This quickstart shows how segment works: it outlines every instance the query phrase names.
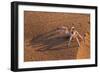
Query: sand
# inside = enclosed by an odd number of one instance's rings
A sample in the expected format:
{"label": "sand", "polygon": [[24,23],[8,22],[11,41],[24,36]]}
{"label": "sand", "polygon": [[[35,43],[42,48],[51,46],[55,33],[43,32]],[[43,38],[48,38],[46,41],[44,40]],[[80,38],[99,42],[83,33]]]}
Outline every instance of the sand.
{"label": "sand", "polygon": [[[89,59],[90,57],[90,15],[88,14],[71,13],[66,13],[46,12],[39,12],[25,11],[24,14],[24,60],[25,62],[30,61],[39,61],[56,60],[70,60],[85,59]],[[76,29],[81,35],[86,34],[85,40],[85,44],[80,40],[81,45],[82,46],[78,47],[78,44],[74,38],[71,42],[71,44],[68,48],[68,45],[67,47],[68,39],[65,34],[62,35],[57,32],[57,28],[62,26],[66,26],[70,29],[73,25]]]}

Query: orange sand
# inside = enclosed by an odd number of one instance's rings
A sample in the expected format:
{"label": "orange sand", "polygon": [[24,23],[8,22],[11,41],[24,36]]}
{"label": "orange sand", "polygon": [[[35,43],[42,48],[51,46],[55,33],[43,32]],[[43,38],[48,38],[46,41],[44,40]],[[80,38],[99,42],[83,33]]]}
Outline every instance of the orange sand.
{"label": "orange sand", "polygon": [[[85,59],[90,58],[90,22],[90,15],[88,14],[83,14],[67,13],[57,13],[41,12],[37,12],[25,11],[24,16],[25,25],[24,30],[25,31],[24,34],[25,38],[24,36],[24,61],[37,61],[54,60],[63,60],[80,59]],[[71,43],[70,47],[67,47],[67,40],[66,35],[63,35],[63,36],[57,33],[56,29],[61,26],[63,26],[63,25],[68,27],[69,29],[73,26],[75,27],[78,32],[82,35],[84,33],[86,34],[85,43],[84,45],[80,39],[81,46],[78,49],[78,45],[75,39]]]}

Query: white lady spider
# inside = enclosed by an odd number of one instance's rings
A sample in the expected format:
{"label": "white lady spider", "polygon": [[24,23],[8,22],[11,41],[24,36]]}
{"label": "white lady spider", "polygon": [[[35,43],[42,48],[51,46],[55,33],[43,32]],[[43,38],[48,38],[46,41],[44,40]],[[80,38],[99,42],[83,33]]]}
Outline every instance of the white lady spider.
{"label": "white lady spider", "polygon": [[[80,47],[80,42],[79,42],[79,38],[81,38],[81,40],[83,40],[84,41],[84,38],[79,34],[79,32],[75,30],[75,27],[71,27],[71,30],[69,31],[67,27],[63,26],[58,29],[60,30],[59,32],[62,33],[66,34],[66,36],[69,36],[68,46],[70,46],[70,43],[71,43],[72,39],[76,39],[76,41],[77,41],[78,45]],[[79,37],[79,38],[78,37]]]}

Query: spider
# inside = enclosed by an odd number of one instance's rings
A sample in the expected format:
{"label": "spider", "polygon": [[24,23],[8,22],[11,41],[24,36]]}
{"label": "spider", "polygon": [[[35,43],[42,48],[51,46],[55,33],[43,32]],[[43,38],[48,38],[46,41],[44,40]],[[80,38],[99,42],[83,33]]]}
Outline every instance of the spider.
{"label": "spider", "polygon": [[72,29],[69,31],[67,27],[63,26],[59,28],[59,33],[62,33],[67,34],[65,35],[69,37],[68,46],[69,47],[71,43],[72,39],[76,39],[77,44],[78,42],[78,47],[80,47],[79,37],[80,38],[82,38],[80,39],[84,41],[84,36],[83,38],[75,28],[74,26],[70,28]]}

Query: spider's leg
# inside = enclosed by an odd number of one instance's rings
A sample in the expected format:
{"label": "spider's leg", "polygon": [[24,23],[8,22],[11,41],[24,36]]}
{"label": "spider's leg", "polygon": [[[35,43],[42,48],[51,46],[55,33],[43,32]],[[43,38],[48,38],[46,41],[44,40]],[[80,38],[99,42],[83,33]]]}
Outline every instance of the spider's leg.
{"label": "spider's leg", "polygon": [[80,47],[80,43],[78,38],[76,37],[77,42],[79,47]]}
{"label": "spider's leg", "polygon": [[70,45],[71,41],[73,37],[74,36],[71,36],[68,42],[68,48]]}
{"label": "spider's leg", "polygon": [[81,39],[82,41],[83,39],[83,38],[78,32],[78,34]]}

